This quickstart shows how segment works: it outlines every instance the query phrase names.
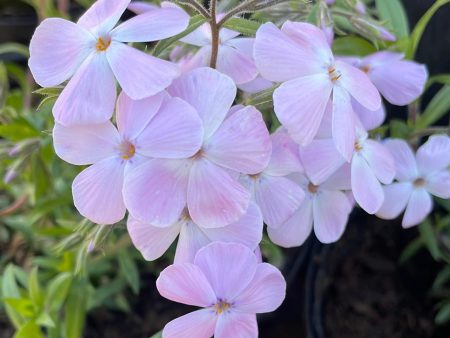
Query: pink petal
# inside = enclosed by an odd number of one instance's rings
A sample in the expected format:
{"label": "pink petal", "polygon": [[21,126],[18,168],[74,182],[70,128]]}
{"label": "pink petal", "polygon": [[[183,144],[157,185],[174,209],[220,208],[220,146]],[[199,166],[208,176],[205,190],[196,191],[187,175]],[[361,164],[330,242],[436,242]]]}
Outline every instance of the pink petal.
{"label": "pink petal", "polygon": [[188,204],[189,212],[194,222],[202,227],[209,228],[221,227],[235,222],[242,217],[247,209],[250,198],[249,192],[245,189],[222,168],[205,159],[198,159],[193,163],[189,179],[188,190]]}
{"label": "pink petal", "polygon": [[200,47],[211,45],[212,41],[211,33],[211,29],[209,23],[205,23],[195,30],[184,37],[180,39],[181,42],[192,45]]}
{"label": "pink petal", "polygon": [[217,298],[210,283],[201,268],[196,265],[189,263],[184,263],[182,264],[175,264],[169,266],[161,272],[156,282],[156,286],[160,294],[167,299],[180,303],[202,307],[208,307],[216,303]]}
{"label": "pink petal", "polygon": [[64,125],[72,125],[102,123],[110,119],[113,113],[116,99],[116,86],[113,74],[104,55],[100,54],[92,54],[83,63],[61,93],[56,102],[53,109],[53,114],[57,123]]}
{"label": "pink petal", "polygon": [[372,214],[376,213],[380,208],[384,200],[384,194],[381,185],[367,162],[360,154],[355,154],[352,161],[351,172],[352,190],[356,201],[367,213]]}
{"label": "pink petal", "polygon": [[377,128],[381,126],[384,122],[386,117],[386,113],[385,108],[383,104],[381,104],[379,109],[372,111],[369,110],[363,106],[357,101],[354,99],[352,99],[352,106],[353,110],[356,114],[363,125],[364,129],[368,130],[372,130]]}
{"label": "pink petal", "polygon": [[413,180],[418,177],[418,172],[415,158],[412,149],[406,141],[399,139],[387,139],[384,143],[385,147],[389,150],[393,157],[394,158],[396,174],[395,176],[398,180],[402,181],[406,181]]}
{"label": "pink petal", "polygon": [[351,163],[345,163],[338,169],[324,182],[319,186],[327,190],[351,190]]}
{"label": "pink petal", "polygon": [[337,149],[349,163],[351,159],[354,151],[356,137],[355,130],[355,116],[351,104],[350,97],[346,91],[339,86],[335,86],[333,92],[333,104],[332,127],[332,135]]}
{"label": "pink petal", "polygon": [[169,92],[172,96],[179,97],[193,106],[197,111],[203,122],[205,134],[205,138],[209,138],[217,129],[222,123],[236,96],[236,87],[231,78],[222,74],[217,71],[210,68],[201,68],[193,70],[176,80],[169,89]]}
{"label": "pink petal", "polygon": [[255,79],[249,82],[240,84],[238,86],[239,89],[246,93],[250,94],[254,94],[270,88],[274,85],[274,83],[270,81],[265,79],[261,76],[258,75]]}
{"label": "pink petal", "polygon": [[169,226],[176,222],[186,205],[187,184],[189,169],[189,164],[187,161],[175,160],[159,160],[155,159],[138,166],[127,172],[125,179],[124,190],[124,199],[128,209],[133,217],[143,222],[157,226],[164,227]]}
{"label": "pink petal", "polygon": [[286,294],[286,283],[280,271],[272,265],[265,263],[258,264],[258,265],[253,279],[244,291],[236,298],[234,303],[237,311],[248,313],[263,313],[275,311],[282,303]]}
{"label": "pink petal", "polygon": [[228,311],[230,312],[222,313],[218,318],[217,323],[214,335],[215,338],[227,338],[231,337],[236,338],[258,338],[258,328],[257,324],[256,315],[254,314],[241,313],[233,311]]}
{"label": "pink petal", "polygon": [[157,259],[163,255],[174,241],[180,232],[181,224],[180,222],[175,223],[171,226],[163,228],[150,225],[139,221],[130,216],[128,219],[127,226],[128,232],[134,245],[141,253],[144,258],[148,261],[152,261]]}
{"label": "pink petal", "polygon": [[182,226],[176,250],[175,256],[174,263],[181,263],[188,262],[193,263],[195,256],[199,249],[211,243],[211,240],[209,239],[201,228],[191,221],[185,221]]}
{"label": "pink petal", "polygon": [[251,57],[247,56],[232,46],[224,45],[220,45],[217,62],[217,70],[231,77],[236,84],[240,84],[245,83],[251,81],[255,79],[258,73],[258,71]]}
{"label": "pink petal", "polygon": [[98,162],[84,170],[74,179],[72,186],[74,204],[80,214],[87,218],[94,223],[103,224],[113,224],[118,222],[124,218],[126,209],[123,200],[122,193],[124,170],[124,164],[119,158],[113,157]]}
{"label": "pink petal", "polygon": [[116,120],[119,132],[123,138],[130,141],[134,141],[141,133],[146,128],[149,123],[158,112],[161,106],[165,96],[164,92],[155,95],[141,100],[133,100],[122,91],[118,97],[116,111]]}
{"label": "pink petal", "polygon": [[313,226],[312,201],[310,196],[306,196],[303,202],[297,211],[284,224],[277,228],[268,227],[267,229],[269,237],[273,243],[286,248],[299,246],[303,244],[309,236],[312,230]]}
{"label": "pink petal", "polygon": [[345,163],[345,160],[338,151],[334,142],[332,139],[321,139],[312,141],[308,146],[301,148],[300,153],[301,158],[307,176],[315,185],[319,185],[325,181],[339,168]]}
{"label": "pink petal", "polygon": [[429,175],[426,179],[426,188],[429,192],[435,196],[445,199],[450,199],[450,171],[448,170],[439,172]]}
{"label": "pink petal", "polygon": [[149,11],[154,10],[159,8],[157,5],[145,2],[139,1],[133,1],[129,4],[127,9],[137,14],[142,14]]}
{"label": "pink petal", "polygon": [[277,177],[266,175],[261,175],[255,179],[255,199],[261,210],[265,223],[270,227],[276,228],[280,226],[291,217],[300,206],[303,200],[305,195],[302,189],[294,182],[289,179],[282,177]]}
{"label": "pink petal", "polygon": [[158,112],[139,136],[137,144],[140,153],[147,156],[157,158],[186,158],[195,154],[201,147],[203,140],[203,131],[202,122],[194,108],[184,101],[178,98],[165,99]]}
{"label": "pink petal", "polygon": [[413,188],[410,182],[402,182],[398,183],[394,183],[383,187],[384,193],[385,198],[381,208],[377,211],[376,216],[383,219],[395,219],[404,211],[412,193]]}
{"label": "pink petal", "polygon": [[272,145],[272,152],[271,156],[270,161],[267,167],[264,171],[267,174],[274,176],[284,176],[290,174],[294,172],[302,172],[303,169],[300,158],[298,145],[294,142],[288,134],[284,132],[278,132],[271,135]]}
{"label": "pink petal", "polygon": [[218,299],[231,302],[237,296],[245,289],[253,279],[258,266],[255,254],[248,247],[235,243],[214,242],[199,250],[193,263],[201,269],[212,287]]}
{"label": "pink petal", "polygon": [[374,173],[378,180],[384,184],[388,184],[392,183],[396,173],[396,169],[394,159],[387,147],[380,143],[376,141],[368,139],[364,142],[363,149],[361,152],[364,157]]}
{"label": "pink petal", "polygon": [[332,118],[333,104],[332,100],[329,100],[327,104],[323,118],[316,135],[314,139],[325,139],[332,138]]}
{"label": "pink petal", "polygon": [[117,0],[112,3],[111,0],[97,0],[80,18],[77,23],[83,27],[95,32],[100,35],[108,33],[117,23],[129,4],[131,0]]}
{"label": "pink petal", "polygon": [[372,111],[379,109],[381,104],[381,97],[376,87],[372,83],[367,75],[360,70],[342,61],[336,61],[336,67],[341,74],[341,76],[338,81],[349,93],[357,101],[366,108]]}
{"label": "pink petal", "polygon": [[175,35],[180,33],[186,29],[189,23],[189,16],[185,11],[178,7],[168,7],[164,8],[158,8],[136,16],[126,21],[114,29],[111,33],[112,38],[117,41],[126,42],[144,42],[161,40]]}
{"label": "pink petal", "polygon": [[450,165],[450,137],[443,135],[438,135],[430,136],[427,142],[420,147],[417,152],[416,157],[418,167],[420,174],[428,174],[433,172],[440,171],[446,168]]}
{"label": "pink petal", "polygon": [[120,142],[120,138],[118,132],[110,121],[104,123],[79,126],[66,127],[60,124],[56,123],[53,131],[54,147],[57,155],[65,161],[77,165],[84,165],[96,163],[106,158],[116,155],[118,152],[117,148]]}
{"label": "pink petal", "polygon": [[169,86],[176,77],[180,75],[178,66],[172,63],[152,56],[122,43],[112,41],[111,46],[107,49],[106,54],[112,70],[122,88],[129,97],[136,100],[142,99],[153,95],[160,92]]}
{"label": "pink petal", "polygon": [[41,87],[52,87],[60,84],[72,76],[87,57],[94,51],[91,47],[94,39],[89,33],[81,27],[67,20],[56,18],[50,18],[43,21],[37,28],[30,42],[30,53],[29,66],[35,80]]}
{"label": "pink petal", "polygon": [[255,174],[261,172],[267,165],[270,159],[271,149],[270,135],[260,112],[252,106],[248,106],[236,112],[226,119],[216,132],[212,135],[203,148],[207,158],[219,165],[242,173],[251,174]]}
{"label": "pink petal", "polygon": [[210,309],[202,309],[187,314],[181,317],[174,319],[165,326],[162,334],[164,338],[177,338],[182,337],[209,338],[213,336],[216,325],[217,317],[214,311]]}
{"label": "pink petal", "polygon": [[254,54],[255,62],[259,71],[264,78],[271,81],[282,82],[294,79],[303,76],[312,74],[317,72],[317,65],[321,63],[316,61],[313,53],[303,45],[299,44],[289,36],[281,31],[272,23],[268,23],[261,25],[257,32],[254,49]]}
{"label": "pink petal", "polygon": [[331,95],[332,85],[327,76],[323,74],[318,74],[299,78],[283,83],[280,87],[276,89],[273,96],[275,113],[283,126],[287,129],[289,133],[296,142],[303,146],[309,144],[317,133],[325,111],[326,107]]}
{"label": "pink petal", "polygon": [[411,195],[402,221],[402,226],[405,228],[409,228],[422,222],[429,214],[432,210],[433,204],[432,199],[429,193],[423,188],[419,188],[414,190]]}
{"label": "pink petal", "polygon": [[322,191],[314,200],[313,204],[314,226],[314,231],[319,241],[326,244],[336,242],[341,237],[345,230],[346,225],[348,221],[348,217],[352,207],[346,195],[340,191]]}

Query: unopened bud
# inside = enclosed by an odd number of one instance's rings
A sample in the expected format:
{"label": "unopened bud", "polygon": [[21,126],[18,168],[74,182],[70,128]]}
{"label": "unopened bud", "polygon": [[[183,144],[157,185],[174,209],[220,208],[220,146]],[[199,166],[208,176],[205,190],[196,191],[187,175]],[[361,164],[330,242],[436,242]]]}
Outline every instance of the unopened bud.
{"label": "unopened bud", "polygon": [[387,41],[396,41],[396,37],[390,32],[385,28],[366,19],[357,17],[350,18],[350,20],[354,27],[359,30],[362,34],[367,36],[370,38],[376,38],[381,39]]}
{"label": "unopened bud", "polygon": [[362,15],[365,15],[366,13],[366,8],[364,3],[363,3],[359,0],[357,0],[356,5],[355,3],[355,8],[358,13]]}
{"label": "unopened bud", "polygon": [[5,184],[8,184],[14,180],[17,176],[17,172],[13,169],[8,169],[5,175],[4,176],[3,180]]}

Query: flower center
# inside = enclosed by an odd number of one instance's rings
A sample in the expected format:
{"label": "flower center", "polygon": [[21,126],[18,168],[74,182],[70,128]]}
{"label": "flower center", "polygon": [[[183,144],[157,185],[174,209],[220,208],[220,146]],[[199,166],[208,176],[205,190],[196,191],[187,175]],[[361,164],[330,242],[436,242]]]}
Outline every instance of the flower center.
{"label": "flower center", "polygon": [[214,305],[214,309],[216,313],[217,314],[219,315],[231,308],[231,305],[224,301],[220,300]]}
{"label": "flower center", "polygon": [[315,185],[310,182],[308,185],[308,191],[313,194],[317,193],[319,187]]}
{"label": "flower center", "polygon": [[336,82],[342,75],[334,66],[330,66],[328,69],[328,73],[331,81],[334,82]]}
{"label": "flower center", "polygon": [[202,158],[202,156],[203,158],[205,154],[203,150],[204,149],[200,149],[200,150],[190,158],[193,160],[197,160]]}
{"label": "flower center", "polygon": [[355,151],[359,152],[360,151],[363,149],[362,145],[358,142],[360,141],[356,141],[354,147]]}
{"label": "flower center", "polygon": [[107,50],[111,43],[111,39],[109,38],[99,37],[97,41],[95,46],[97,51],[99,52],[103,52]]}
{"label": "flower center", "polygon": [[415,180],[413,184],[415,186],[413,187],[419,188],[424,186],[426,182],[425,181],[423,178],[419,178]]}
{"label": "flower center", "polygon": [[370,67],[367,65],[360,67],[360,70],[367,74],[370,72]]}
{"label": "flower center", "polygon": [[127,160],[131,159],[135,154],[136,150],[135,146],[130,142],[128,141],[124,141],[119,147],[120,155],[122,159]]}

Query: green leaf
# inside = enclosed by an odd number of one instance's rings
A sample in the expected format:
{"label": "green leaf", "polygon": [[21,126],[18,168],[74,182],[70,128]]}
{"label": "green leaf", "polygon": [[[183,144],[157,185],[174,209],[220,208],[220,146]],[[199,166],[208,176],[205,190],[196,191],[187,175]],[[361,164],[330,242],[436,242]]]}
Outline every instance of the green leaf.
{"label": "green leaf", "polygon": [[354,36],[347,36],[345,37],[341,37],[334,40],[333,47],[333,52],[338,55],[357,56],[365,56],[373,53],[378,50],[368,41],[362,38]]}
{"label": "green leaf", "polygon": [[53,328],[55,327],[55,323],[48,313],[44,312],[40,314],[36,320],[36,323],[42,326],[48,327],[49,328]]}
{"label": "green leaf", "polygon": [[434,259],[438,261],[441,257],[441,253],[439,249],[439,245],[436,236],[435,232],[429,220],[426,220],[418,226],[421,237],[423,240],[427,248]]}
{"label": "green leaf", "polygon": [[380,19],[387,22],[387,24],[393,31],[397,38],[405,38],[409,36],[409,25],[406,13],[402,4],[400,0],[376,0],[376,4],[379,14]]}
{"label": "green leaf", "polygon": [[19,329],[13,337],[14,338],[44,338],[44,336],[40,328],[36,323],[35,321],[29,321]]}
{"label": "green leaf", "polygon": [[9,53],[22,55],[23,57],[28,58],[29,56],[29,52],[28,48],[24,45],[17,43],[3,43],[5,44],[0,44],[0,55],[3,54],[7,54]]}
{"label": "green leaf", "polygon": [[265,90],[259,93],[254,94],[249,97],[245,102],[246,105],[252,105],[259,109],[260,110],[269,109],[273,107],[273,94],[277,86],[273,87]]}
{"label": "green leaf", "polygon": [[192,32],[203,24],[208,20],[201,15],[196,15],[192,17],[191,16],[189,24],[185,31],[177,35],[170,38],[159,41],[156,45],[154,49],[152,54],[155,56],[159,56],[169,47],[174,43],[178,41],[185,36]]}
{"label": "green leaf", "polygon": [[86,316],[87,294],[87,281],[84,279],[79,279],[74,282],[65,305],[65,334],[66,338],[81,338],[84,328]]}
{"label": "green leaf", "polygon": [[450,281],[450,266],[446,266],[445,268],[440,271],[436,277],[432,287],[432,289],[437,290],[443,287],[446,283]]}
{"label": "green leaf", "polygon": [[31,318],[35,316],[36,314],[35,307],[33,303],[29,299],[25,298],[4,298],[4,302],[10,306],[22,316],[26,318]]}
{"label": "green leaf", "polygon": [[48,88],[41,88],[34,91],[33,90],[33,94],[37,94],[45,96],[56,96],[60,95],[63,89],[63,87],[50,87]]}
{"label": "green leaf", "polygon": [[439,310],[435,318],[435,323],[439,325],[441,325],[449,321],[450,319],[450,301],[445,301]]}
{"label": "green leaf", "polygon": [[[406,58],[413,59],[421,39],[426,27],[433,16],[437,11],[441,7],[449,3],[450,3],[450,0],[437,0],[428,10],[422,17],[416,25],[412,33],[411,32],[410,44],[406,52]],[[384,0],[389,1],[391,0]]]}
{"label": "green leaf", "polygon": [[14,270],[14,266],[10,263],[5,269],[3,273],[2,284],[2,296],[6,298],[20,298],[20,295],[19,288],[16,281]]}
{"label": "green leaf", "polygon": [[118,256],[118,260],[120,268],[127,282],[130,286],[135,294],[139,294],[140,284],[139,273],[136,265],[133,259],[132,260],[126,251],[121,251]]}
{"label": "green leaf", "polygon": [[31,272],[29,278],[28,282],[29,296],[32,302],[39,308],[43,305],[44,297],[44,295],[38,280],[38,268],[34,267]]}
{"label": "green leaf", "polygon": [[54,279],[52,279],[47,288],[47,292],[45,302],[45,308],[50,312],[59,311],[66,299],[70,289],[73,277],[70,272],[59,273]]}
{"label": "green leaf", "polygon": [[241,18],[230,18],[230,19],[226,21],[223,25],[223,27],[236,31],[244,35],[249,36],[254,36],[259,28],[262,24],[262,23],[254,21]]}
{"label": "green leaf", "polygon": [[449,112],[450,108],[450,85],[445,85],[434,97],[428,105],[422,115],[418,118],[417,122],[416,127],[420,129],[425,128],[435,123]]}
{"label": "green leaf", "polygon": [[422,238],[418,237],[409,243],[403,251],[399,259],[399,261],[401,264],[405,263],[415,255],[420,249],[424,247],[424,243]]}
{"label": "green leaf", "polygon": [[389,124],[390,134],[391,137],[398,138],[407,138],[409,135],[411,131],[410,127],[402,120],[396,119],[392,119]]}
{"label": "green leaf", "polygon": [[162,338],[162,331],[159,331],[159,332],[151,336],[150,338]]}
{"label": "green leaf", "polygon": [[432,85],[437,83],[438,84],[446,85],[450,85],[450,74],[440,74],[438,75],[437,75],[430,77],[428,81],[427,80],[426,89],[427,89]]}

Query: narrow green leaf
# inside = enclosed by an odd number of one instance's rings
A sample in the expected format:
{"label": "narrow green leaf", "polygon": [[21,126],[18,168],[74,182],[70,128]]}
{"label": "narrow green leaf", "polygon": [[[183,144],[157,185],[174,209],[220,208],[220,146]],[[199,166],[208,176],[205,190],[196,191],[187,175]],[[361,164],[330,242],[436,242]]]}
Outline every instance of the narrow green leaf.
{"label": "narrow green leaf", "polygon": [[333,52],[338,55],[355,56],[365,56],[373,53],[378,50],[368,41],[362,38],[354,36],[346,36],[335,39],[333,45]]}
{"label": "narrow green leaf", "polygon": [[33,90],[33,94],[37,94],[45,96],[56,96],[60,95],[63,89],[63,87],[50,87],[48,88],[41,88],[34,91]]}
{"label": "narrow green leaf", "polygon": [[446,322],[450,321],[450,301],[445,301],[439,310],[435,318],[435,323],[439,325],[445,324]]}
{"label": "narrow green leaf", "polygon": [[192,17],[191,16],[189,24],[185,31],[177,35],[170,38],[159,41],[156,45],[154,49],[152,54],[155,56],[159,56],[169,47],[174,43],[178,41],[182,38],[190,33],[199,27],[207,21],[208,20],[201,15],[196,15]]}
{"label": "narrow green leaf", "polygon": [[22,326],[16,333],[13,337],[14,338],[44,338],[44,336],[40,328],[36,323],[35,321],[29,321],[29,322]]}
{"label": "narrow green leaf", "polygon": [[36,306],[39,308],[43,305],[44,295],[38,280],[38,268],[34,267],[31,272],[29,278],[28,282],[29,296],[31,300],[34,304]]}
{"label": "narrow green leaf", "polygon": [[53,328],[55,327],[55,323],[48,313],[44,312],[40,314],[36,320],[36,323],[39,325],[44,326],[49,328]]}
{"label": "narrow green leaf", "polygon": [[87,292],[87,284],[86,280],[82,279],[78,279],[73,285],[69,293],[69,295],[65,305],[65,334],[66,338],[81,338],[84,328],[86,316]]}
{"label": "narrow green leaf", "polygon": [[417,253],[420,249],[424,247],[424,242],[422,238],[418,237],[409,243],[403,251],[399,259],[399,261],[401,264],[405,263]]}
{"label": "narrow green leaf", "polygon": [[409,25],[406,13],[402,4],[400,0],[376,0],[376,4],[379,14],[380,19],[387,22],[387,24],[392,30],[397,38],[405,38],[409,36]]}
{"label": "narrow green leaf", "polygon": [[45,308],[50,312],[59,311],[66,299],[70,289],[72,281],[72,274],[69,272],[63,272],[58,275],[53,279],[52,279],[47,288],[46,296],[45,301]]}
{"label": "narrow green leaf", "polygon": [[440,75],[436,75],[429,78],[426,85],[426,88],[428,88],[432,85],[435,84],[450,85],[450,74],[438,74]]}
{"label": "narrow green leaf", "polygon": [[[413,59],[426,27],[433,16],[437,11],[441,7],[449,3],[450,3],[450,0],[437,0],[428,10],[422,17],[416,25],[411,34],[410,44],[406,52],[406,58]],[[384,0],[389,1],[391,0]]]}
{"label": "narrow green leaf", "polygon": [[18,285],[17,284],[14,272],[14,266],[10,263],[5,269],[3,273],[2,284],[2,296],[6,298],[20,298],[20,294]]}
{"label": "narrow green leaf", "polygon": [[26,318],[31,318],[35,316],[36,315],[35,308],[33,304],[30,299],[24,298],[4,298],[4,302],[10,306],[22,316]]}
{"label": "narrow green leaf", "polygon": [[426,220],[418,226],[419,230],[420,233],[428,250],[435,260],[440,260],[441,256],[441,254],[435,232],[429,220]]}
{"label": "narrow green leaf", "polygon": [[30,57],[29,56],[29,52],[28,48],[24,45],[17,43],[11,43],[13,42],[9,43],[0,44],[0,55],[3,54],[10,54],[8,53],[14,54],[18,54],[26,58]]}
{"label": "narrow green leaf", "polygon": [[446,283],[450,282],[450,266],[446,266],[445,268],[440,271],[436,277],[432,287],[433,290],[435,290],[439,289],[445,285]]}
{"label": "narrow green leaf", "polygon": [[428,105],[422,115],[418,118],[417,122],[416,127],[420,129],[425,128],[433,124],[443,117],[449,112],[450,108],[450,85],[445,85],[434,97]]}
{"label": "narrow green leaf", "polygon": [[159,332],[151,336],[150,338],[162,338],[162,331],[159,331]]}
{"label": "narrow green leaf", "polygon": [[273,94],[277,86],[273,87],[265,90],[259,93],[254,94],[247,98],[245,102],[246,105],[252,105],[259,109],[259,110],[263,110],[267,108],[272,108],[273,106]]}
{"label": "narrow green leaf", "polygon": [[128,255],[126,251],[121,251],[118,256],[118,260],[121,271],[130,286],[135,294],[139,294],[140,284],[139,273],[136,264],[132,258]]}
{"label": "narrow green leaf", "polygon": [[238,32],[244,35],[249,36],[254,36],[259,28],[262,24],[262,23],[254,21],[241,18],[230,18],[230,19],[226,21],[223,25],[224,27]]}

